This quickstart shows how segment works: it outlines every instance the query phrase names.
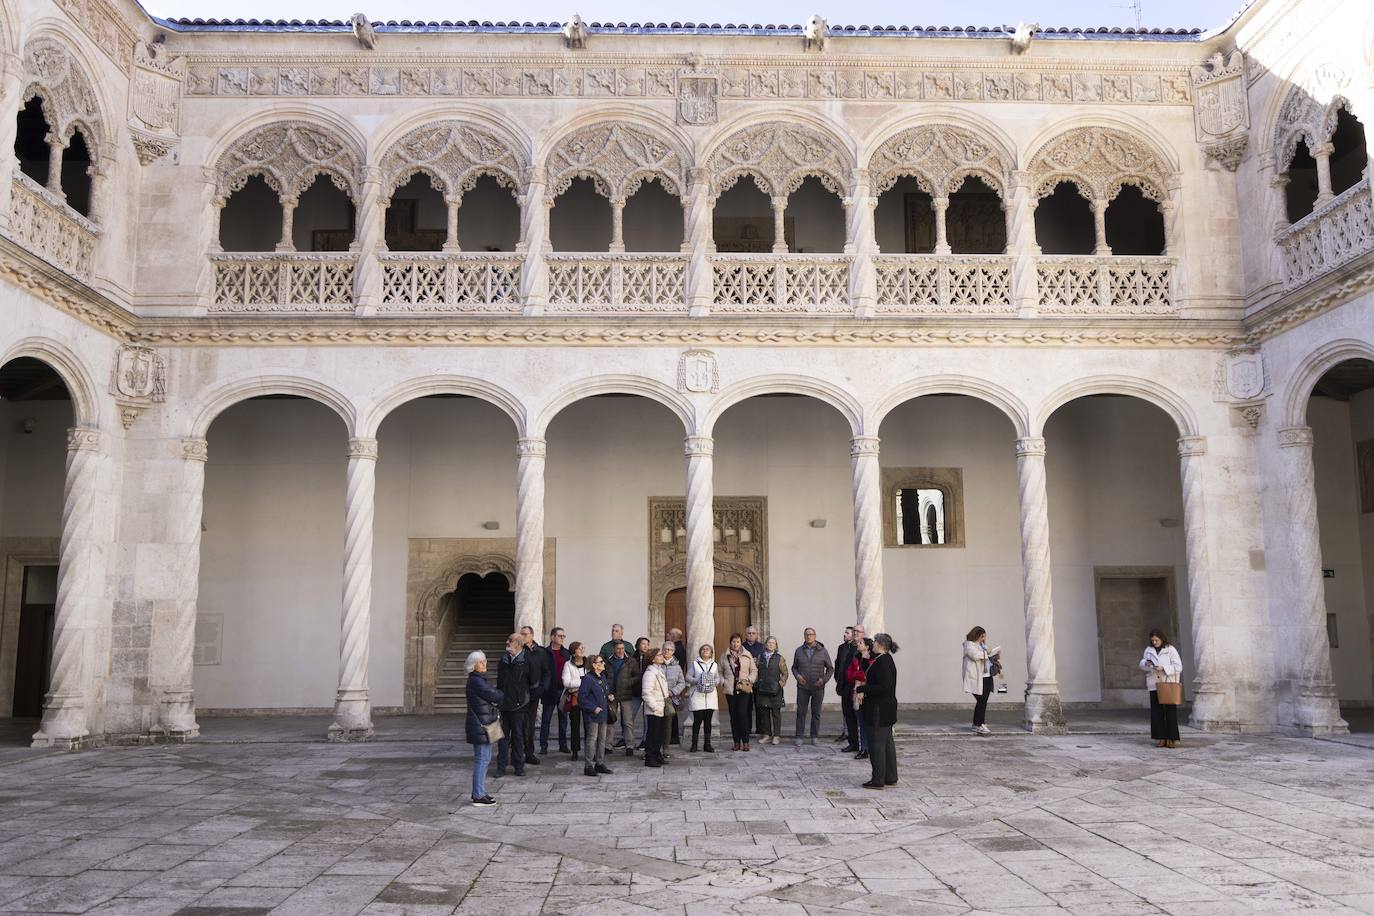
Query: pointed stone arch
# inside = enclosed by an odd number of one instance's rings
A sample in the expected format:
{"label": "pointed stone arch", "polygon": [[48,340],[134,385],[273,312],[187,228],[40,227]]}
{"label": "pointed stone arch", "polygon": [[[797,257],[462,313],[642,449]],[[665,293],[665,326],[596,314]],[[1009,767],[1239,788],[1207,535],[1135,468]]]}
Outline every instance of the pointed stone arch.
{"label": "pointed stone arch", "polygon": [[490,176],[517,195],[522,188],[527,165],[516,141],[482,125],[461,119],[448,119],[415,127],[390,144],[381,159],[383,194],[388,198],[416,173],[428,175],[438,191],[446,196],[459,197],[473,188],[481,177]]}
{"label": "pointed stone arch", "polygon": [[952,194],[969,175],[979,177],[1006,199],[1013,162],[1011,155],[997,144],[959,125],[927,123],[906,128],[881,143],[869,159],[868,167],[875,197],[889,189],[902,177],[913,177],[927,193],[937,197]]}
{"label": "pointed stone arch", "polygon": [[1031,158],[1027,170],[1032,180],[1032,193],[1038,198],[1050,195],[1061,182],[1072,183],[1089,201],[1110,201],[1124,184],[1136,185],[1146,197],[1161,203],[1166,200],[1173,181],[1174,170],[1165,155],[1144,139],[1111,126],[1089,125],[1070,128],[1046,141]]}
{"label": "pointed stone arch", "polygon": [[645,180],[657,179],[669,193],[682,197],[686,186],[687,157],[677,144],[653,130],[626,121],[603,121],[578,128],[558,140],[549,153],[546,167],[550,197],[556,197],[568,189],[574,179],[587,178],[593,181],[599,193],[611,200],[624,200],[633,195]]}
{"label": "pointed stone arch", "polygon": [[33,38],[26,44],[23,61],[25,85],[22,101],[27,102],[35,97],[41,98],[44,113],[54,134],[65,144],[79,129],[89,144],[92,162],[112,154],[106,124],[93,83],[85,69],[68,47],[54,37],[44,35]]}
{"label": "pointed stone arch", "polygon": [[224,199],[244,186],[250,176],[259,175],[284,199],[295,198],[305,191],[319,174],[325,175],[356,204],[360,201],[363,155],[353,142],[327,127],[302,120],[289,120],[270,123],[246,132],[226,148],[215,163],[217,192]]}
{"label": "pointed stone arch", "polygon": [[746,175],[752,176],[766,194],[776,197],[787,197],[809,177],[817,177],[827,189],[843,198],[848,195],[854,166],[852,156],[838,138],[817,128],[788,121],[770,121],[741,127],[716,144],[707,158],[707,166],[712,177],[712,193],[717,197]]}

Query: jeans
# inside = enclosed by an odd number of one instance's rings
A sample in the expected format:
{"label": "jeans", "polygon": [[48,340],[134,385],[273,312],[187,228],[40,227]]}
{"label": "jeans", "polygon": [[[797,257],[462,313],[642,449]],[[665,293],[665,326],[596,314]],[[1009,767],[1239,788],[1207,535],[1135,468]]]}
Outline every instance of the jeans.
{"label": "jeans", "polygon": [[552,700],[545,696],[541,717],[539,745],[540,743],[540,753],[547,753],[551,720],[556,711],[558,718],[558,746],[560,750],[567,748],[567,732],[570,715],[561,709],[561,693]]}
{"label": "jeans", "polygon": [[1166,705],[1158,703],[1158,695],[1155,690],[1149,691],[1151,716],[1151,738],[1155,740],[1169,740],[1176,741],[1180,740],[1178,728],[1178,705]]}
{"label": "jeans", "polygon": [[870,763],[873,782],[882,785],[890,785],[898,782],[895,749],[891,726],[871,725],[870,730]]}
{"label": "jeans", "polygon": [[504,775],[508,760],[512,763],[516,774],[523,775],[525,768],[526,726],[528,719],[527,709],[523,707],[515,710],[501,710],[500,719],[504,736],[499,742],[497,756],[497,773]]}
{"label": "jeans", "polygon": [[752,716],[753,698],[752,693],[734,693],[726,696],[730,714],[732,739],[736,744],[750,741],[750,729]]}
{"label": "jeans", "polygon": [[699,733],[704,725],[705,733],[705,748],[711,749],[712,721],[715,710],[711,709],[693,710],[692,737],[691,747],[695,750],[698,746],[698,739]]}
{"label": "jeans", "polygon": [[610,727],[608,723],[594,721],[594,714],[588,711],[583,711],[585,742],[586,748],[585,761],[588,766],[604,764],[604,758],[605,750],[609,740]]}
{"label": "jeans", "polygon": [[641,715],[642,699],[637,697],[632,699],[619,701],[619,717],[620,739],[627,748],[633,748],[636,737],[635,723]]}
{"label": "jeans", "polygon": [[472,781],[472,800],[478,800],[486,796],[485,781],[487,770],[492,758],[493,747],[490,743],[474,744],[474,757]]}
{"label": "jeans", "polygon": [[821,709],[825,694],[825,687],[808,687],[798,683],[797,688],[796,738],[802,738],[809,707],[810,729],[809,735],[813,740],[818,736],[820,727]]}
{"label": "jeans", "polygon": [[644,760],[646,766],[654,765],[661,766],[663,761],[661,749],[664,737],[666,735],[665,720],[664,716],[655,716],[646,710],[645,714],[646,728]]}
{"label": "jeans", "polygon": [[840,698],[846,735],[849,746],[859,746],[859,727],[858,718],[854,709],[846,696],[842,694]]}
{"label": "jeans", "polygon": [[990,695],[994,688],[994,679],[990,676],[985,676],[982,685],[982,693],[976,697],[973,723],[974,727],[982,726],[985,722],[986,710]]}

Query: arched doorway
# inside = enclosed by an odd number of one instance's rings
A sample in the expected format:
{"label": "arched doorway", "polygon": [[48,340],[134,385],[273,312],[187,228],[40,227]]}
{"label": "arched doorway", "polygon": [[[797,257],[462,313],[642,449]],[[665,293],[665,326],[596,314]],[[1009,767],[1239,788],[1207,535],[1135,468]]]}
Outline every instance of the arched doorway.
{"label": "arched doorway", "polygon": [[[716,586],[714,590],[714,643],[715,654],[718,659],[727,648],[732,633],[742,633],[752,622],[750,594],[743,589],[730,587]],[[696,658],[699,646],[687,628],[686,599],[686,588],[675,588],[667,594],[665,606],[665,629],[682,628],[689,658]]]}
{"label": "arched doorway", "polygon": [[434,697],[434,713],[462,714],[466,712],[466,659],[471,652],[481,650],[489,661],[488,679],[494,681],[498,662],[507,638],[514,630],[514,594],[507,576],[499,571],[485,574],[467,573],[460,577],[454,590],[442,598],[439,626],[440,641],[445,647],[436,678]]}

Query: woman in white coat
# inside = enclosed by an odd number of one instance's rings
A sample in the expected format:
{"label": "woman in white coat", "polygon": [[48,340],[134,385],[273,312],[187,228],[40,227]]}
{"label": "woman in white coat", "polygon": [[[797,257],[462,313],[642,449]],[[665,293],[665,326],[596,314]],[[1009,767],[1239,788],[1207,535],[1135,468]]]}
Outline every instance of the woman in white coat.
{"label": "woman in white coat", "polygon": [[565,662],[561,675],[563,690],[560,699],[560,708],[570,711],[571,737],[571,760],[578,761],[581,750],[582,716],[578,703],[577,693],[583,678],[587,673],[587,664],[583,644],[579,641],[574,641],[569,647],[569,659]]}
{"label": "woman in white coat", "polygon": [[698,750],[699,733],[704,725],[705,731],[704,752],[714,753],[711,741],[714,713],[718,709],[717,688],[720,681],[720,669],[714,658],[713,647],[709,644],[703,644],[699,650],[698,658],[694,659],[688,669],[687,679],[690,686],[689,705],[692,715],[692,738],[690,753]]}
{"label": "woman in white coat", "polygon": [[1146,674],[1146,684],[1150,698],[1151,720],[1151,736],[1157,747],[1176,748],[1180,739],[1178,725],[1178,706],[1173,704],[1160,704],[1158,697],[1157,686],[1161,681],[1180,682],[1183,668],[1180,653],[1171,645],[1165,633],[1157,628],[1149,633],[1149,642],[1139,666]]}
{"label": "woman in white coat", "polygon": [[962,678],[964,691],[974,695],[975,701],[972,730],[977,735],[985,736],[992,733],[985,723],[986,709],[990,695],[994,688],[993,663],[1000,664],[1001,646],[988,649],[986,629],[976,625],[969,631],[963,644]]}
{"label": "woman in white coat", "polygon": [[644,714],[646,718],[645,767],[663,767],[662,745],[666,734],[665,713],[671,706],[671,697],[667,679],[663,670],[664,658],[661,650],[656,650],[651,658],[651,663],[643,673],[641,691]]}

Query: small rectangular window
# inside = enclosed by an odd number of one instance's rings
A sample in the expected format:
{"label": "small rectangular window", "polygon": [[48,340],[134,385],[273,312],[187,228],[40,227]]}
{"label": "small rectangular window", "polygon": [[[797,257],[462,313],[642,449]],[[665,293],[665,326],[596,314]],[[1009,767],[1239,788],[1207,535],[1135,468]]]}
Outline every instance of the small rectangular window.
{"label": "small rectangular window", "polygon": [[895,493],[895,509],[897,544],[902,545],[938,545],[947,543],[945,495],[942,490],[931,488],[898,488]]}

